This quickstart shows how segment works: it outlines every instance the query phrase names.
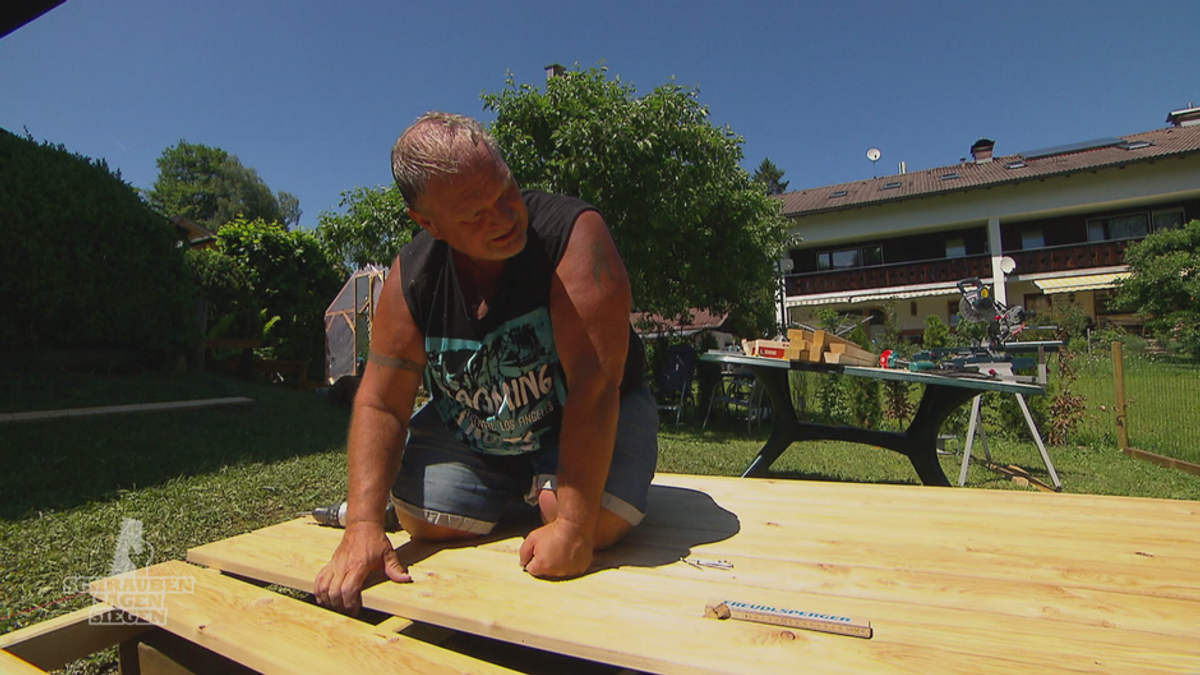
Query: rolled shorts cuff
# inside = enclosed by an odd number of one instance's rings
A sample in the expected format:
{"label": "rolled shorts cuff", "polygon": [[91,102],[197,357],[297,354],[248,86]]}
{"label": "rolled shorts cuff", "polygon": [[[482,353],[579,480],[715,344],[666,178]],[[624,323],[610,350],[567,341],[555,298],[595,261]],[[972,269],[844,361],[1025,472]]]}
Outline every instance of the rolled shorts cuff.
{"label": "rolled shorts cuff", "polygon": [[[604,492],[601,499],[601,507],[612,512],[633,526],[640,524],[645,514],[630,503],[610,493]],[[530,491],[525,498],[526,503],[534,506],[538,505],[538,493],[542,490],[549,490],[557,492],[557,474],[539,474],[534,476]]]}
{"label": "rolled shorts cuff", "polygon": [[417,506],[406,502],[392,495],[392,502],[397,510],[435,525],[449,528],[477,535],[488,535],[494,528],[497,522],[488,522],[459,515],[442,512]]}

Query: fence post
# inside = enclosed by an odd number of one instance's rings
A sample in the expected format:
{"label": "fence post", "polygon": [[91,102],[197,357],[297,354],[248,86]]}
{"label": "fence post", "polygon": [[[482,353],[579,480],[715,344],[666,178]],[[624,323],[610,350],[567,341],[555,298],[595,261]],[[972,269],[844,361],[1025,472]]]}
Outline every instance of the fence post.
{"label": "fence post", "polygon": [[1112,356],[1114,376],[1116,418],[1117,436],[1119,448],[1123,451],[1129,449],[1126,410],[1125,386],[1123,362],[1123,350],[1122,343],[1115,340],[1112,344]]}

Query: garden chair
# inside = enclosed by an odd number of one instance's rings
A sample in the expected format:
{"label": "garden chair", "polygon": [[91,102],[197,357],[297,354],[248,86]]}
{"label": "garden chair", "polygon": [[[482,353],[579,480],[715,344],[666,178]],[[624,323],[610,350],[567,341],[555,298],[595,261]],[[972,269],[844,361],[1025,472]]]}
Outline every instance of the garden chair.
{"label": "garden chair", "polygon": [[696,360],[696,353],[693,345],[685,343],[671,346],[667,350],[662,369],[656,378],[653,392],[660,411],[675,412],[675,424],[679,427],[686,404],[692,399],[692,383]]}

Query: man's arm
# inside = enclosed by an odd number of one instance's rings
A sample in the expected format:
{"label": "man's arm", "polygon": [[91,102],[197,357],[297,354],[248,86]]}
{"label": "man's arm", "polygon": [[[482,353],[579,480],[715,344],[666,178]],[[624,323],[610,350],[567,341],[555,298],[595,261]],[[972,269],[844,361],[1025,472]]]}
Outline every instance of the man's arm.
{"label": "man's arm", "polygon": [[556,346],[569,386],[563,414],[557,484],[557,516],[554,522],[530,534],[522,548],[521,561],[532,575],[552,577],[580,575],[590,565],[600,513],[600,504],[615,444],[621,384],[628,347],[631,294],[628,276],[603,218],[595,211],[587,211],[579,216],[551,286],[550,307]]}
{"label": "man's arm", "polygon": [[349,483],[346,527],[342,541],[329,564],[319,574],[315,583],[315,594],[320,605],[356,614],[361,605],[361,590],[370,572],[382,570],[394,581],[410,581],[406,570],[400,565],[384,532],[384,513],[391,485],[398,469],[408,425],[425,362],[425,355],[421,336],[413,321],[402,292],[400,267],[397,259],[381,291],[372,325],[370,353],[354,402],[348,441],[348,475]]}

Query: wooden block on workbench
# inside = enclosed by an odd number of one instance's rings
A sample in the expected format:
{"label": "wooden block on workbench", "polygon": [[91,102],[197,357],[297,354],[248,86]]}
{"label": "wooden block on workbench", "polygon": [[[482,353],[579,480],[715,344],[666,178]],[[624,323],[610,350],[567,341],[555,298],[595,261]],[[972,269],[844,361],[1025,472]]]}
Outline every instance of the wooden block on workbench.
{"label": "wooden block on workbench", "polygon": [[835,343],[830,345],[829,352],[837,354],[846,354],[860,361],[873,365],[878,363],[878,355],[852,344]]}
{"label": "wooden block on workbench", "polygon": [[826,331],[816,331],[813,335],[810,347],[808,351],[808,356],[807,360],[816,363],[822,363],[822,355],[826,348],[827,342],[829,335]]}
{"label": "wooden block on workbench", "polygon": [[846,353],[826,352],[823,356],[825,363],[841,365],[866,366],[872,366],[878,363],[872,359],[861,357],[851,353]]}
{"label": "wooden block on workbench", "polygon": [[794,343],[802,341],[807,342],[811,342],[814,332],[806,329],[789,329],[787,336],[789,342]]}

